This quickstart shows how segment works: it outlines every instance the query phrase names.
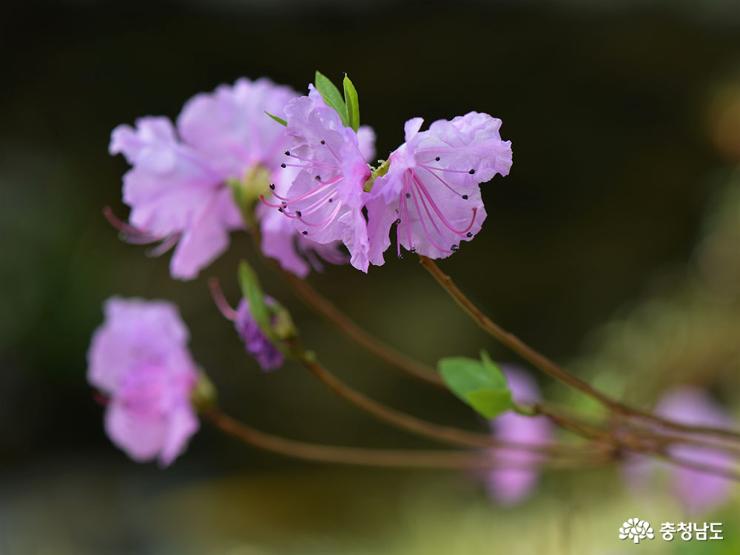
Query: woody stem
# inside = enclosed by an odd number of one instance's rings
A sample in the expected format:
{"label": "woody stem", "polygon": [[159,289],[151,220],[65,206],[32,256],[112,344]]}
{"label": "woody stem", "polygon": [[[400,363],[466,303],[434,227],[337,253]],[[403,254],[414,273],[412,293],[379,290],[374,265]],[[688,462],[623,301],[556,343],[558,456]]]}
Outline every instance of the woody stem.
{"label": "woody stem", "polygon": [[740,441],[740,432],[712,427],[687,425],[672,421],[642,410],[631,407],[603,393],[569,372],[525,343],[513,334],[505,330],[495,323],[472,302],[458,287],[451,278],[441,270],[433,260],[423,256],[419,256],[420,263],[438,283],[480,328],[547,375],[596,400],[615,413],[648,421],[663,427],[688,433],[713,435]]}

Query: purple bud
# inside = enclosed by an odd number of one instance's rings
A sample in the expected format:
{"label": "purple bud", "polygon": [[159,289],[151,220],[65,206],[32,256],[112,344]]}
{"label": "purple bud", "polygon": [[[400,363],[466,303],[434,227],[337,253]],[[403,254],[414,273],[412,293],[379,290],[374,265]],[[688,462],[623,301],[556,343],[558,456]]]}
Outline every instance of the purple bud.
{"label": "purple bud", "polygon": [[[272,343],[269,338],[265,335],[256,321],[253,317],[246,299],[243,299],[238,306],[235,322],[235,326],[245,345],[246,351],[253,356],[264,371],[269,371],[274,370],[282,366],[284,362],[284,356]],[[273,305],[275,301],[267,296],[265,300],[268,305]]]}

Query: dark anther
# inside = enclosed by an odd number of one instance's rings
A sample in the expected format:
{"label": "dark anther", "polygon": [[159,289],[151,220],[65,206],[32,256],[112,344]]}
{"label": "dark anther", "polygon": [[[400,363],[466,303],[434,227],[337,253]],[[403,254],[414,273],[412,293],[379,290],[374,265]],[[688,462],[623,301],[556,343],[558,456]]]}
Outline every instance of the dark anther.
{"label": "dark anther", "polygon": [[471,175],[475,174],[475,169],[470,169],[468,173]]}
{"label": "dark anther", "polygon": [[299,209],[299,211],[296,211],[296,214],[298,218],[302,217],[302,213]]}
{"label": "dark anther", "polygon": [[326,144],[325,140],[322,139],[320,142],[320,144],[324,145]]}
{"label": "dark anther", "polygon": [[452,250],[453,252],[458,250],[459,246],[457,245],[452,245],[450,248],[451,252]]}
{"label": "dark anther", "polygon": [[283,153],[287,156],[290,156],[290,151],[287,150]]}
{"label": "dark anther", "polygon": [[462,195],[462,199],[464,200],[468,200],[468,198],[469,198],[467,194],[463,194],[465,195]]}
{"label": "dark anther", "polygon": [[398,225],[401,223],[401,219],[400,218],[395,220],[395,224]]}
{"label": "dark anther", "polygon": [[284,213],[284,209],[285,208],[281,207],[277,209],[279,210],[278,211],[282,213]]}
{"label": "dark anther", "polygon": [[405,195],[407,199],[411,198],[411,194],[407,192]]}
{"label": "dark anther", "polygon": [[439,162],[440,161],[440,157],[438,155],[436,158],[435,156],[435,161]]}
{"label": "dark anther", "polygon": [[281,166],[281,168],[285,168],[287,167],[285,163],[282,163]]}
{"label": "dark anther", "polygon": [[473,237],[473,233],[471,232],[469,232],[465,235],[469,238]]}
{"label": "dark anther", "polygon": [[308,232],[304,230],[303,232],[302,230],[302,233],[304,236],[308,234]]}
{"label": "dark anther", "polygon": [[320,181],[321,179],[320,175],[316,175],[315,178],[315,180]]}
{"label": "dark anther", "polygon": [[333,202],[333,198],[329,198],[328,201],[330,203],[332,203]]}
{"label": "dark anther", "polygon": [[273,190],[275,189],[275,184],[271,183],[269,186],[270,189]]}

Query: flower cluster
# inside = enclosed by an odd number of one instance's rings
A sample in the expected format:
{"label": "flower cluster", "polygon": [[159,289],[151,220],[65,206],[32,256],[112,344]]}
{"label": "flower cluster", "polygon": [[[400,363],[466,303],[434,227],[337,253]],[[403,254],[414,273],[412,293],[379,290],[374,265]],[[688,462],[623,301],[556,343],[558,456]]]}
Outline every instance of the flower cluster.
{"label": "flower cluster", "polygon": [[[687,512],[694,514],[704,513],[722,504],[731,493],[733,484],[730,479],[684,466],[669,466],[643,456],[633,455],[625,466],[624,472],[629,483],[637,490],[642,489],[657,473],[662,472],[668,475],[674,493],[681,502]],[[683,386],[667,391],[656,406],[656,414],[666,418],[671,418],[684,424],[701,426],[732,427],[732,420],[718,404],[703,390],[687,386]],[[715,466],[719,468],[732,468],[733,462],[732,456],[723,450],[710,447],[678,444],[669,448],[670,455],[693,464]]]}
{"label": "flower cluster", "polygon": [[[278,188],[287,188],[290,184],[289,176],[279,170],[288,137],[284,129],[265,116],[266,111],[282,115],[286,104],[298,95],[293,91],[263,78],[254,82],[241,78],[232,86],[221,86],[212,93],[196,95],[186,103],[175,124],[165,117],[146,117],[138,119],[134,128],[123,124],[113,130],[109,149],[112,154],[122,153],[132,166],[123,178],[123,201],[132,208],[128,225],[119,225],[129,241],[141,243],[161,242],[154,252],[160,254],[175,246],[170,268],[172,276],[179,279],[192,279],[228,247],[230,232],[245,227],[239,208],[234,201],[227,182],[263,175]],[[266,211],[260,211],[259,216],[263,250],[267,256],[277,259],[284,268],[301,276],[308,274],[310,263],[319,264],[320,258],[336,263],[344,261],[335,244],[325,243],[319,245],[300,237],[288,223]],[[251,179],[247,186],[260,187],[260,180]]]}
{"label": "flower cluster", "polygon": [[110,439],[136,461],[158,459],[163,466],[169,465],[185,448],[190,438],[198,429],[198,422],[189,400],[198,380],[196,366],[187,348],[188,332],[180,318],[177,309],[169,303],[112,298],[105,304],[105,322],[95,333],[88,354],[88,381],[108,399],[105,426]]}
{"label": "flower cluster", "polygon": [[374,154],[375,135],[371,128],[348,125],[346,119],[312,84],[306,97],[264,79],[253,82],[243,79],[232,86],[222,86],[212,93],[198,95],[186,103],[175,127],[168,119],[149,117],[138,120],[135,128],[124,125],[113,130],[109,152],[122,153],[133,167],[124,177],[124,200],[131,208],[129,224],[119,225],[129,240],[137,242],[161,242],[154,252],[159,254],[175,246],[170,269],[174,278],[192,279],[228,246],[229,232],[246,227],[227,183],[241,180],[254,198],[261,196],[263,203],[253,212],[260,225],[262,253],[279,261],[284,268],[302,277],[324,260],[335,264],[346,260],[336,245],[343,244],[349,252],[349,263],[366,273],[370,265],[382,265],[395,227],[397,255],[401,256],[401,248],[433,258],[445,258],[480,231],[486,216],[479,185],[498,175],[507,175],[512,162],[511,143],[500,138],[501,121],[486,114],[474,112],[448,120],[437,121],[422,132],[422,118],[410,119],[405,126],[405,140],[378,169],[368,165]]}

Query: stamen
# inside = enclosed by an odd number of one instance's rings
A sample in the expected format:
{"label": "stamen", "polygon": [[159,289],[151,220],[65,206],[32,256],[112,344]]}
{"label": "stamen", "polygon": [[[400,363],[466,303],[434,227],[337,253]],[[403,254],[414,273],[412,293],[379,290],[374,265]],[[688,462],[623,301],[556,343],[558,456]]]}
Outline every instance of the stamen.
{"label": "stamen", "polygon": [[471,229],[475,221],[477,211],[477,207],[473,207],[472,210],[473,214],[470,222],[466,228],[460,230],[451,225],[437,205],[424,185],[414,176],[416,184],[420,191],[429,201],[432,208],[445,226],[451,231],[459,235],[464,235]]}
{"label": "stamen", "polygon": [[238,314],[236,310],[230,306],[225,297],[218,278],[212,277],[208,282],[210,291],[215,304],[223,316],[229,320],[234,321],[236,320]]}
{"label": "stamen", "polygon": [[465,170],[461,170],[437,167],[427,166],[419,164],[420,167],[430,170],[434,170],[451,173],[456,173],[471,174],[469,175],[475,174],[475,169]]}
{"label": "stamen", "polygon": [[315,211],[319,209],[328,202],[328,199],[333,192],[329,191],[328,194],[321,197],[308,206],[307,207],[303,207],[301,212],[305,214],[311,214],[315,212]]}
{"label": "stamen", "polygon": [[[259,198],[262,203],[272,208],[278,208],[279,211],[283,211],[282,210],[284,206],[284,203],[278,204],[272,203],[267,200],[264,196],[265,195],[260,195]],[[275,196],[277,196],[276,193]]]}
{"label": "stamen", "polygon": [[322,222],[318,223],[311,223],[301,219],[301,223],[311,227],[315,227],[319,228],[315,231],[320,231],[327,227],[335,220],[338,213],[342,205],[341,201],[331,213],[327,219]]}
{"label": "stamen", "polygon": [[441,251],[447,253],[451,251],[441,246],[436,242],[427,228],[426,224],[420,210],[418,199],[414,190],[413,199],[422,229],[428,241],[434,246]]}
{"label": "stamen", "polygon": [[175,233],[164,239],[159,245],[148,250],[146,254],[150,257],[158,257],[162,255],[168,251],[175,246],[178,242],[180,238],[181,234]]}
{"label": "stamen", "polygon": [[272,195],[281,200],[286,204],[291,204],[305,199],[310,197],[328,187],[334,184],[339,181],[329,182],[323,183],[317,187],[306,192],[294,198],[284,197],[276,193]]}
{"label": "stamen", "polygon": [[162,238],[153,235],[141,229],[131,225],[125,222],[118,217],[109,206],[103,207],[103,214],[106,219],[121,235],[124,241],[134,244],[146,244],[156,242]]}
{"label": "stamen", "polygon": [[429,167],[424,166],[420,166],[439,181],[452,192],[458,196],[462,196],[462,195],[439,176],[428,168]]}

